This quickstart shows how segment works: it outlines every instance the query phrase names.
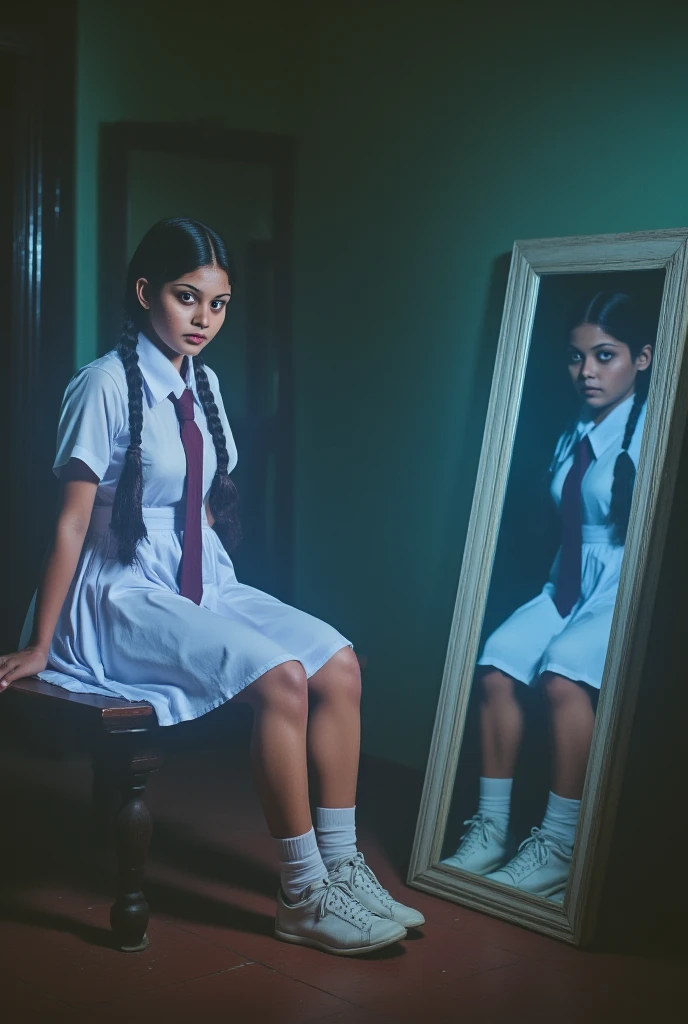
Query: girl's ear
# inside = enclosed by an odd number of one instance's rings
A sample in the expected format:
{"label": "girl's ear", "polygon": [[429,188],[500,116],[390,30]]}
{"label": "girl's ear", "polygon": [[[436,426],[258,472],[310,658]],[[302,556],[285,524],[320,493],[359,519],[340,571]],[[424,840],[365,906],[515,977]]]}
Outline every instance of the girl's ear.
{"label": "girl's ear", "polygon": [[149,310],[150,308],[150,289],[148,280],[144,278],[139,278],[136,282],[136,292],[138,300],[142,308]]}
{"label": "girl's ear", "polygon": [[651,345],[646,345],[641,351],[635,361],[636,367],[639,371],[647,369],[652,361],[653,350]]}

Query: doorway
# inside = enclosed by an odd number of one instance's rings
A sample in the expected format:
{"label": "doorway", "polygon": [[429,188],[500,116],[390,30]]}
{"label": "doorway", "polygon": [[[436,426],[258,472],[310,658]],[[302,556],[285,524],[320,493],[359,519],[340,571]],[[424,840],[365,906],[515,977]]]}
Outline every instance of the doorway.
{"label": "doorway", "polygon": [[291,600],[293,412],[291,349],[291,257],[292,141],[283,137],[212,130],[202,125],[122,123],[101,126],[99,265],[99,336],[101,353],[117,345],[126,265],[141,237],[156,222],[164,217],[185,216],[208,224],[226,240],[238,272],[225,323],[208,352],[208,363],[219,376],[224,403],[240,456],[233,478],[239,491],[243,541],[232,555],[238,579],[287,601]]}

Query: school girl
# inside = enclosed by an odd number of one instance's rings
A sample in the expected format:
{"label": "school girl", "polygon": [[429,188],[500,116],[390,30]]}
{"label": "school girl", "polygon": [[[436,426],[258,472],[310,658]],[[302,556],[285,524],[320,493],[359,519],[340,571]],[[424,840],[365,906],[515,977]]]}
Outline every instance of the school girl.
{"label": "school girl", "polygon": [[[236,489],[229,475],[238,458],[215,373],[204,362],[205,350],[223,324],[234,277],[224,241],[208,227],[184,218],[156,223],[139,244],[128,269],[123,334],[117,347],[81,369],[68,384],[61,410],[54,470],[61,482],[61,502],[53,543],[16,653],[0,657],[0,689],[32,673],[74,692],[104,694],[153,704],[161,727],[193,719],[233,698],[253,708],[252,759],[257,786],[280,867],[275,936],[343,956],[366,953],[404,938],[407,928],[423,925],[423,915],[395,901],[380,884],[356,847],[355,796],[358,767],[360,676],[351,643],[327,623],[237,581],[229,554],[239,538]],[[308,798],[307,761],[315,770],[320,804],[313,829]]]}
{"label": "school girl", "polygon": [[[624,293],[598,292],[577,319],[569,337],[568,366],[573,385],[583,402],[577,423],[558,440],[551,468],[551,495],[561,512],[562,539],[548,582],[537,597],[516,610],[487,640],[480,658],[482,768],[478,809],[457,849],[445,862],[545,897],[556,897],[566,887],[594,721],[594,697],[600,687],[608,645],[643,429],[652,350],[648,331],[630,297]],[[516,855],[505,864],[512,783],[524,725],[518,686],[541,684],[547,698],[553,754],[552,781],[544,820],[520,846]]]}

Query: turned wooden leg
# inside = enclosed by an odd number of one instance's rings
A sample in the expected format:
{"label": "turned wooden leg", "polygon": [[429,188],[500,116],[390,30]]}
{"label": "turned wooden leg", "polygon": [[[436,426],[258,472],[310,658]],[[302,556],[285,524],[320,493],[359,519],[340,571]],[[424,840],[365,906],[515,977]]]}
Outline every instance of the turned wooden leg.
{"label": "turned wooden leg", "polygon": [[115,815],[121,804],[118,785],[114,776],[111,760],[100,753],[92,755],[93,781],[92,785],[93,839],[96,848],[100,851],[108,847]]}
{"label": "turned wooden leg", "polygon": [[132,952],[144,950],[149,944],[146,934],[149,917],[149,907],[142,890],[144,870],[152,832],[152,817],[144,799],[146,785],[149,773],[162,765],[162,757],[156,750],[134,751],[117,764],[116,778],[119,785],[122,802],[114,822],[114,839],[119,868],[117,898],[109,914],[116,945],[121,951]]}

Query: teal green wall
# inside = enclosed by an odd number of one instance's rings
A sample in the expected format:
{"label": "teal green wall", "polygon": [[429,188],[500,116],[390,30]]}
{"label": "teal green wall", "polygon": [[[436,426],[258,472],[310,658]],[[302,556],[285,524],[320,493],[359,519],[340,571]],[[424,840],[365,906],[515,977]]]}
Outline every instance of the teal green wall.
{"label": "teal green wall", "polygon": [[[298,140],[295,288],[295,332],[297,396],[296,603],[339,626],[366,656],[363,749],[400,762],[423,766],[429,742],[460,565],[503,292],[495,262],[520,238],[681,226],[688,224],[686,18],[676,3],[654,2],[647,16],[628,10],[628,3],[583,1],[562,15],[554,4],[530,2],[466,15],[468,5],[431,0],[416,8],[354,0],[345,7],[316,3],[225,5],[216,16],[193,13],[193,34],[188,35],[182,4],[167,4],[156,17],[153,0],[107,12],[84,0],[81,13],[78,118],[78,361],[94,355],[95,150],[98,121],[130,118],[178,120],[199,114],[220,118],[227,126],[293,133]],[[188,72],[194,52],[215,68]],[[195,47],[193,37],[208,23],[207,45]]]}

